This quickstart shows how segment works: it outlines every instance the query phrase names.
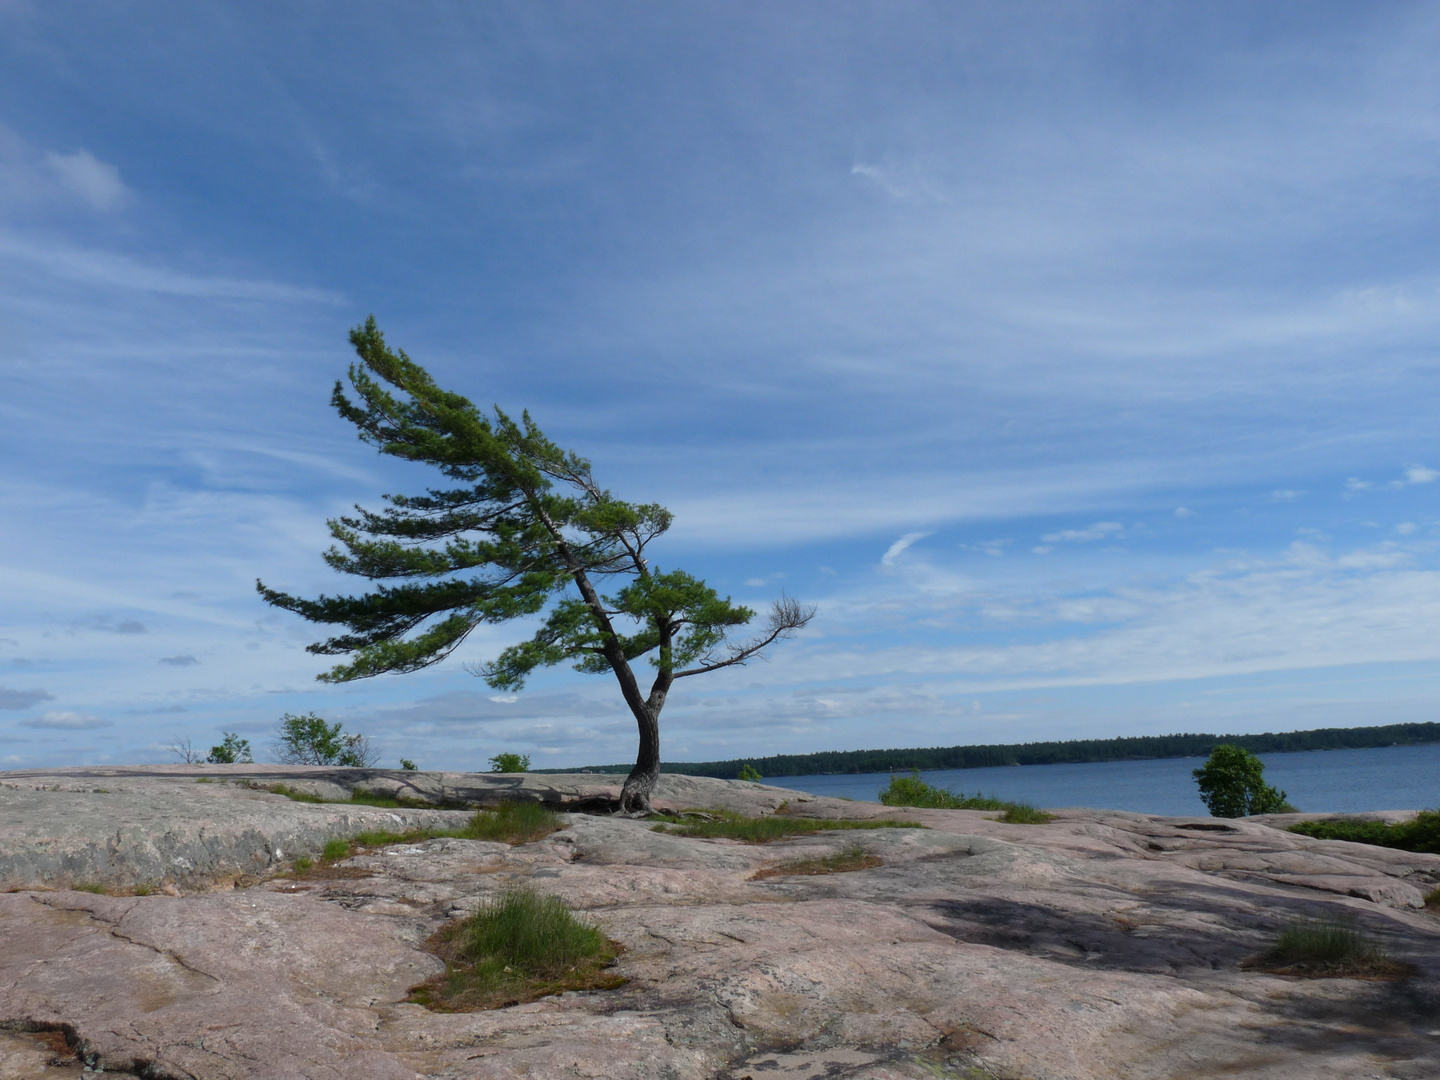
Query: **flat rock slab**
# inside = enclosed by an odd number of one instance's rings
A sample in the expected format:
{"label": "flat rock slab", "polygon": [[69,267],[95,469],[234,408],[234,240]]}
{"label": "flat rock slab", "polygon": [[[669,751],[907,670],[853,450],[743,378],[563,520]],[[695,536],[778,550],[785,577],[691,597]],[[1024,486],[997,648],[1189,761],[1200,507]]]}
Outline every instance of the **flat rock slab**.
{"label": "flat rock slab", "polygon": [[[1440,918],[1419,899],[1440,881],[1440,858],[1297,836],[1260,823],[1067,810],[1048,826],[1010,826],[978,811],[903,811],[929,828],[831,831],[767,845],[671,837],[631,818],[573,813],[563,831],[522,847],[449,838],[379,848],[345,861],[337,874],[272,876],[297,854],[345,831],[463,820],[467,811],[298,803],[244,784],[332,785],[336,798],[389,780],[382,771],[156,768],[0,774],[0,857],[22,870],[0,898],[0,1076],[76,1075],[85,1064],[157,1078],[610,1078],[644,1080],[984,1077],[1033,1080],[1152,1080],[1220,1075],[1258,1080],[1440,1077]],[[436,1013],[406,1002],[407,990],[441,968],[420,946],[431,933],[506,888],[520,883],[562,897],[626,947],[617,965],[624,987],[467,1015]],[[1239,965],[1297,917],[1351,919],[1420,973],[1405,981],[1299,980],[1242,970]],[[409,776],[399,780],[447,805],[507,797],[586,806],[618,794],[620,777]],[[836,819],[896,815],[892,810],[735,782],[665,777],[656,803],[773,812],[778,807]],[[859,847],[881,865],[848,874],[752,878],[756,871]],[[139,867],[155,866],[177,895],[131,895]],[[66,889],[78,866],[111,895]]]}

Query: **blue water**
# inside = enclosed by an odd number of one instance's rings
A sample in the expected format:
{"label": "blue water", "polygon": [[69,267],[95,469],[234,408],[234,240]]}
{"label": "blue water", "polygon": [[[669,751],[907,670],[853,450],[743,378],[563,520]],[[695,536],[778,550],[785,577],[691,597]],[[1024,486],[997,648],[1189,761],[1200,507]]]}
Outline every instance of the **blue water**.
{"label": "blue water", "polygon": [[[1191,773],[1205,758],[1177,759],[923,771],[921,776],[928,784],[967,794],[980,794],[1052,808],[1085,807],[1171,815],[1207,815]],[[1440,802],[1440,745],[1429,745],[1260,755],[1266,766],[1265,779],[1269,784],[1288,793],[1289,801],[1301,810],[1317,812],[1352,812],[1376,810],[1435,808]],[[764,782],[814,794],[875,801],[890,779],[888,772],[867,774],[767,777]]]}

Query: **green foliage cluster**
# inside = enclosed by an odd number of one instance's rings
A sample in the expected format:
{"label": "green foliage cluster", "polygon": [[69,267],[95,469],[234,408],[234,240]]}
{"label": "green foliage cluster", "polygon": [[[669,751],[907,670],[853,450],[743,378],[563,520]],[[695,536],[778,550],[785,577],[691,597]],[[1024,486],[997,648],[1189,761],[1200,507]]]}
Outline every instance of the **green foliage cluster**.
{"label": "green foliage cluster", "polygon": [[399,761],[402,770],[407,771],[417,771],[418,767],[413,760],[401,757]]}
{"label": "green foliage cluster", "polygon": [[962,809],[1002,811],[1002,821],[1014,824],[1043,824],[1053,820],[1053,815],[1028,804],[979,795],[968,796],[933,786],[922,780],[917,769],[909,776],[893,775],[887,788],[879,794],[880,800],[884,805],[936,809]]}
{"label": "green foliage cluster", "polygon": [[371,747],[366,737],[360,734],[343,735],[341,722],[329,723],[312,712],[304,715],[283,714],[274,748],[276,760],[282,763],[363,768],[373,766],[378,759],[378,752]]}
{"label": "green foliage cluster", "polygon": [[1290,831],[1317,838],[1344,840],[1411,851],[1440,854],[1440,810],[1428,810],[1420,812],[1413,820],[1392,825],[1374,820],[1340,819],[1300,822],[1290,827]]}
{"label": "green foliage cluster", "polygon": [[736,778],[742,781],[757,782],[763,779],[762,775],[748,763],[742,763]]}
{"label": "green foliage cluster", "polygon": [[1215,748],[1203,767],[1192,770],[1202,798],[1213,817],[1236,818],[1260,814],[1296,812],[1288,802],[1284,791],[1279,791],[1263,782],[1264,764],[1256,755],[1238,745],[1223,744]]}
{"label": "green foliage cluster", "polygon": [[206,760],[211,764],[247,764],[254,763],[249,740],[241,738],[235,733],[223,732],[222,742],[211,748]]}
{"label": "green foliage cluster", "polygon": [[[1241,735],[1186,734],[1008,744],[826,752],[709,762],[663,764],[662,771],[675,774],[733,778],[742,764],[747,764],[763,777],[881,773],[912,769],[931,770],[1157,759],[1208,756],[1221,742],[1239,746],[1257,754],[1435,744],[1440,743],[1440,721],[1367,727],[1318,729],[1294,732]],[[556,772],[625,772],[628,764],[550,770]]]}
{"label": "green foliage cluster", "polygon": [[652,818],[661,822],[653,826],[654,831],[685,837],[738,839],[750,843],[766,843],[794,835],[809,835],[824,831],[890,828],[925,828],[921,823],[899,819],[837,820],[791,817],[779,814],[761,817],[748,817],[724,811],[697,817],[655,814]]}
{"label": "green foliage cluster", "polygon": [[503,893],[462,922],[442,930],[430,944],[446,963],[446,974],[413,990],[411,999],[434,1009],[454,1010],[498,1007],[576,989],[612,988],[624,981],[602,971],[617,957],[619,949],[599,928],[578,919],[560,898],[517,887]]}
{"label": "green foliage cluster", "polygon": [[530,759],[529,755],[515,753],[503,752],[497,754],[489,759],[492,773],[523,773],[528,771],[530,766]]}

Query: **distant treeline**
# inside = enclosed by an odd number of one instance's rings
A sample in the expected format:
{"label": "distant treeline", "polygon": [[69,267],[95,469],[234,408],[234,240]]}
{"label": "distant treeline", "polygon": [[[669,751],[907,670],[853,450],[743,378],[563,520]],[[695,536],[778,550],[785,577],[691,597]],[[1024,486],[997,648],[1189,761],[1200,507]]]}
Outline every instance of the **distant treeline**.
{"label": "distant treeline", "polygon": [[[744,764],[765,777],[886,772],[901,770],[958,769],[999,766],[1097,762],[1207,756],[1220,743],[1236,744],[1257,754],[1440,743],[1440,723],[1428,722],[1369,727],[1316,729],[1307,731],[1242,735],[1186,734],[990,745],[880,750],[836,751],[695,763],[675,762],[661,764],[662,772],[733,779]],[[629,764],[550,770],[554,772],[629,772]]]}

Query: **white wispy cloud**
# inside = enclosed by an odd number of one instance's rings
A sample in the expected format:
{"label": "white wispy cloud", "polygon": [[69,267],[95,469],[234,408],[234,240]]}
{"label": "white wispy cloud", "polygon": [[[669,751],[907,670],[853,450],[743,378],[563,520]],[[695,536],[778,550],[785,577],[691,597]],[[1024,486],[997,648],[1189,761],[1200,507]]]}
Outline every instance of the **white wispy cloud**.
{"label": "white wispy cloud", "polygon": [[125,202],[130,193],[121,179],[119,171],[115,166],[99,160],[87,150],[81,149],[68,154],[51,151],[45,154],[45,163],[62,184],[95,210],[106,211],[115,209]]}
{"label": "white wispy cloud", "polygon": [[1067,543],[1081,543],[1120,537],[1124,532],[1123,524],[1116,522],[1099,522],[1081,529],[1067,529],[1045,535],[1041,538],[1046,544]]}
{"label": "white wispy cloud", "polygon": [[925,531],[918,531],[905,534],[890,545],[882,556],[880,561],[882,566],[891,566],[908,549],[917,542],[933,534]]}

